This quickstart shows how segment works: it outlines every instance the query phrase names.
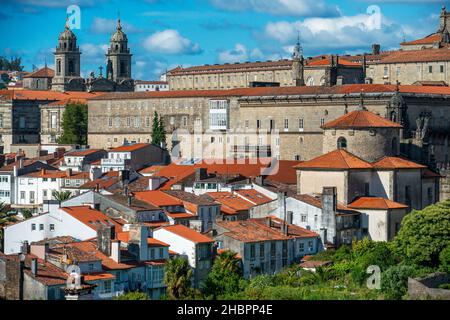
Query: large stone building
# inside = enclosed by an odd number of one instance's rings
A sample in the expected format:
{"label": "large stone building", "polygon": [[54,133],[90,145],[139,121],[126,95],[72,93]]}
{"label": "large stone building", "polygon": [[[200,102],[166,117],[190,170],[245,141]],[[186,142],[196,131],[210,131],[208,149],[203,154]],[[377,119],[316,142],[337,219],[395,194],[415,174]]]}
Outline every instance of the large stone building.
{"label": "large stone building", "polygon": [[379,142],[376,149],[364,143],[357,130],[346,131],[347,141],[358,140],[358,145],[353,152],[364,154],[371,151],[371,160],[396,151],[418,162],[440,169],[449,168],[449,151],[450,91],[449,87],[379,85],[361,84],[329,87],[307,87],[247,88],[228,90],[180,91],[106,94],[89,100],[89,145],[94,148],[115,147],[127,142],[151,142],[151,125],[155,111],[162,116],[166,125],[168,146],[174,156],[185,158],[223,158],[227,157],[246,158],[270,156],[285,160],[308,160],[321,155],[336,146],[324,144],[324,138],[335,135],[341,129],[324,127],[325,123],[356,110],[362,105],[369,111],[391,120],[400,125],[389,130],[385,128],[371,130],[371,138]]}
{"label": "large stone building", "polygon": [[57,91],[86,91],[91,92],[134,91],[134,83],[131,74],[131,55],[126,34],[122,31],[122,27],[119,19],[117,23],[117,28],[110,40],[110,46],[106,55],[107,60],[106,77],[103,77],[102,71],[103,67],[100,67],[100,74],[96,77],[92,71],[88,79],[83,79],[80,72],[81,66],[81,53],[77,43],[77,36],[71,31],[67,22],[64,31],[59,35],[58,44],[54,53],[55,57],[55,75],[52,80],[51,89]]}
{"label": "large stone building", "polygon": [[350,84],[361,83],[364,79],[363,70],[361,63],[353,62],[337,56],[321,56],[304,60],[301,46],[298,41],[293,53],[292,60],[287,59],[276,61],[236,63],[231,64],[195,66],[188,68],[178,67],[169,71],[166,75],[170,90],[210,90],[268,86],[301,86],[306,85],[310,86],[319,85],[330,86],[338,84]]}

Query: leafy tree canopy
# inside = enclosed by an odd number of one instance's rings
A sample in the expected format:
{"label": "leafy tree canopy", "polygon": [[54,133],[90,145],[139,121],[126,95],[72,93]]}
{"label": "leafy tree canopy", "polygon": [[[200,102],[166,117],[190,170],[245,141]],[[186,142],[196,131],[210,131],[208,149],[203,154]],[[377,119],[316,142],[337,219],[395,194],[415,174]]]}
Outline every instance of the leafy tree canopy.
{"label": "leafy tree canopy", "polygon": [[58,144],[64,144],[87,145],[88,114],[88,109],[86,104],[76,103],[71,103],[66,106],[63,116],[62,125],[63,134],[61,136],[58,140]]}

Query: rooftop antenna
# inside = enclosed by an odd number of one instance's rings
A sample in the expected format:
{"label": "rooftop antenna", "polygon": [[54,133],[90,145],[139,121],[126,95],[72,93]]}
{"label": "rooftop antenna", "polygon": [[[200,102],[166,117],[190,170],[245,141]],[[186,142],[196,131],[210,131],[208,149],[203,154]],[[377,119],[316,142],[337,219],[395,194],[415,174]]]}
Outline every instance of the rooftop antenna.
{"label": "rooftop antenna", "polygon": [[44,57],[45,61],[45,67],[47,70],[47,61],[46,57]]}

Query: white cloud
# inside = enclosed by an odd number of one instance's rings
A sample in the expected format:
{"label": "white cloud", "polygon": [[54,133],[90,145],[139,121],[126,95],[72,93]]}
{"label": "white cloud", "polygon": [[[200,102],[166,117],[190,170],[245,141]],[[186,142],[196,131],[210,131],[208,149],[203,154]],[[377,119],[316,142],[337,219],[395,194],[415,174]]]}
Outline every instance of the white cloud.
{"label": "white cloud", "polygon": [[220,52],[218,58],[220,63],[227,63],[242,62],[248,60],[248,53],[247,49],[244,45],[237,43],[233,49]]}
{"label": "white cloud", "polygon": [[100,3],[108,2],[110,0],[7,0],[11,2],[16,2],[20,4],[39,7],[60,8],[67,7],[74,4],[84,7],[91,7]]}
{"label": "white cloud", "polygon": [[334,16],[339,14],[339,9],[335,6],[327,5],[324,0],[226,0],[228,1],[220,0],[209,0],[217,8],[229,11],[244,11],[248,10],[276,15],[305,16]]}
{"label": "white cloud", "polygon": [[82,63],[91,64],[96,64],[101,65],[105,64],[106,59],[105,55],[107,51],[108,47],[108,45],[104,44],[97,45],[97,44],[86,43],[80,45],[80,50],[82,53],[82,59],[83,59]]}
{"label": "white cloud", "polygon": [[427,31],[422,28],[402,26],[392,21],[381,15],[367,14],[359,14],[352,16],[344,16],[328,18],[307,18],[302,21],[297,21],[291,22],[285,21],[271,22],[266,25],[262,35],[260,33],[259,37],[262,42],[271,42],[271,47],[278,48],[275,44],[280,44],[284,52],[292,52],[292,47],[297,38],[298,32],[300,32],[301,40],[305,52],[322,53],[330,52],[334,50],[346,50],[348,51],[360,49],[369,48],[372,43],[381,43],[385,49],[397,46],[404,36],[408,36],[416,38],[423,34],[425,35]]}
{"label": "white cloud", "polygon": [[190,40],[181,36],[177,30],[167,29],[167,30],[155,32],[155,33],[146,38],[143,45],[149,51],[154,53],[173,54],[198,54],[202,52],[202,51],[198,43],[194,43]]}

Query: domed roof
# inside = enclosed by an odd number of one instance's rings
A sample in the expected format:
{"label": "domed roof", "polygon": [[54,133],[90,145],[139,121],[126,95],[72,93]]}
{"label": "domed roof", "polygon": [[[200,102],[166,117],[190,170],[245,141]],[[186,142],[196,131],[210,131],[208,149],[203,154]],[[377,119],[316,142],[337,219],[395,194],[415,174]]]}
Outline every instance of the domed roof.
{"label": "domed roof", "polygon": [[66,22],[65,29],[59,36],[59,40],[65,40],[76,39],[76,38],[75,34],[71,31],[67,20]]}
{"label": "domed roof", "polygon": [[126,34],[122,31],[122,28],[120,19],[118,19],[117,25],[117,29],[116,31],[111,37],[110,41],[113,42],[117,42],[128,41],[127,38]]}

